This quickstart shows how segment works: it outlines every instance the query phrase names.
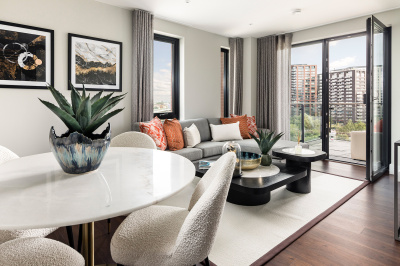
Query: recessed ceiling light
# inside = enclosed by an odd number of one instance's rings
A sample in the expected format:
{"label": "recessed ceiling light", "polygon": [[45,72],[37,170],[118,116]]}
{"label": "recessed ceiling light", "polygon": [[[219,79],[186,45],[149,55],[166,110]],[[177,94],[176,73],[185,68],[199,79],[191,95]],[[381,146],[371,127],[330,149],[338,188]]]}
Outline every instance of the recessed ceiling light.
{"label": "recessed ceiling light", "polygon": [[294,9],[292,12],[293,15],[299,15],[300,14],[302,10],[300,9]]}
{"label": "recessed ceiling light", "polygon": [[254,23],[249,23],[249,26],[252,26],[253,24]]}
{"label": "recessed ceiling light", "polygon": [[191,2],[191,0],[186,0],[186,2],[187,4]]}

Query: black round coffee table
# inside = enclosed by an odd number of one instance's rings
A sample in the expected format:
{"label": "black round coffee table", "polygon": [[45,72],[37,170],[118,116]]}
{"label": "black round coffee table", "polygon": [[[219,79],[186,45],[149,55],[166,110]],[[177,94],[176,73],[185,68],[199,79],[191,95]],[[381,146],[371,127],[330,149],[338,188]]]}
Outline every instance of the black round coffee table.
{"label": "black round coffee table", "polygon": [[[308,158],[299,158],[297,162],[292,160],[296,157],[289,156],[289,159],[286,158],[286,163],[281,162],[278,160],[273,160],[273,164],[277,166],[280,170],[280,173],[272,176],[264,177],[249,177],[233,178],[230,187],[227,199],[228,202],[240,205],[253,206],[265,204],[269,202],[271,198],[271,191],[286,185],[287,190],[298,193],[307,193],[311,192],[310,175],[311,168],[309,167],[312,161],[320,160],[325,158],[326,154],[319,153],[314,156],[308,156]],[[195,163],[196,169],[196,176],[201,177],[207,172],[207,169],[199,169],[198,163]],[[279,149],[272,152],[273,155],[284,159],[287,156]],[[276,154],[273,152],[277,150]]]}
{"label": "black round coffee table", "polygon": [[298,193],[311,193],[311,163],[316,161],[326,159],[326,153],[322,151],[315,151],[307,149],[303,149],[303,154],[293,154],[295,153],[287,150],[294,150],[294,148],[281,148],[277,149],[273,149],[271,155],[286,159],[286,166],[289,167],[299,168],[303,168],[307,169],[307,176],[295,182],[293,182],[287,185],[287,190]]}

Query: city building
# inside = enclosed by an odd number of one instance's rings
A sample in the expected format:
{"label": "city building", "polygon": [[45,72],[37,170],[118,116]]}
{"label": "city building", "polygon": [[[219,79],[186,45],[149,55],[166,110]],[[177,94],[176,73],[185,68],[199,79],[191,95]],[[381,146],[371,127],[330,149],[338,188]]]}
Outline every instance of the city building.
{"label": "city building", "polygon": [[361,121],[365,122],[366,116],[366,106],[363,101],[363,96],[366,92],[366,71],[365,67],[352,67],[348,68],[330,71],[329,76],[329,91],[330,115],[332,124],[339,123],[346,123],[350,120],[353,122]]}
{"label": "city building", "polygon": [[318,98],[318,82],[317,65],[296,65],[291,65],[291,97],[292,107],[291,109],[292,115],[296,115],[300,113],[300,109],[303,104],[304,106],[305,115],[306,114],[313,116],[318,116],[320,112],[320,107],[319,109],[317,104]]}

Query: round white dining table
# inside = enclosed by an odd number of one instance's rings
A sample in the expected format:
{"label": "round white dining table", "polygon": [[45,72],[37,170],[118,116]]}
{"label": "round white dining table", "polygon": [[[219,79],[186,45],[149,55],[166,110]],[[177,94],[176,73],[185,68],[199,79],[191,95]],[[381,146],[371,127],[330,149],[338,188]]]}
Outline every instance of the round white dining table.
{"label": "round white dining table", "polygon": [[87,265],[94,265],[94,222],[127,214],[159,202],[180,191],[192,181],[195,175],[195,168],[192,162],[181,156],[169,152],[138,148],[109,148],[100,167],[96,170],[88,173],[75,175],[65,173],[58,164],[52,153],[47,153],[24,157],[12,160],[0,165],[0,229],[27,229],[55,227],[83,224],[83,253]]}

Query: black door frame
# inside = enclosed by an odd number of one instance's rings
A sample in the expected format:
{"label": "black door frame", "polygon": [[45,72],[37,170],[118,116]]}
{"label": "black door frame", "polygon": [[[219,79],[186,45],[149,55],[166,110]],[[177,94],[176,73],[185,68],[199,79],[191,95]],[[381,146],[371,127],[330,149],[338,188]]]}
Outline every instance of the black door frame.
{"label": "black door frame", "polygon": [[[376,180],[384,174],[388,169],[391,162],[391,27],[387,27],[381,22],[373,16],[372,16],[366,20],[367,34],[367,71],[366,75],[367,107],[367,127],[366,134],[367,138],[366,149],[366,158],[367,162],[366,173],[366,179],[372,182]],[[374,39],[372,37],[374,33],[374,29],[373,27],[374,23],[378,24],[384,31],[384,48],[383,71],[383,118],[383,126],[381,152],[382,166],[375,174],[373,171],[372,161],[373,151],[373,143],[374,139],[372,130],[373,126],[373,121],[372,117],[373,113],[371,106],[373,102],[371,91],[373,88],[373,74],[371,66],[374,66],[373,57]]]}

